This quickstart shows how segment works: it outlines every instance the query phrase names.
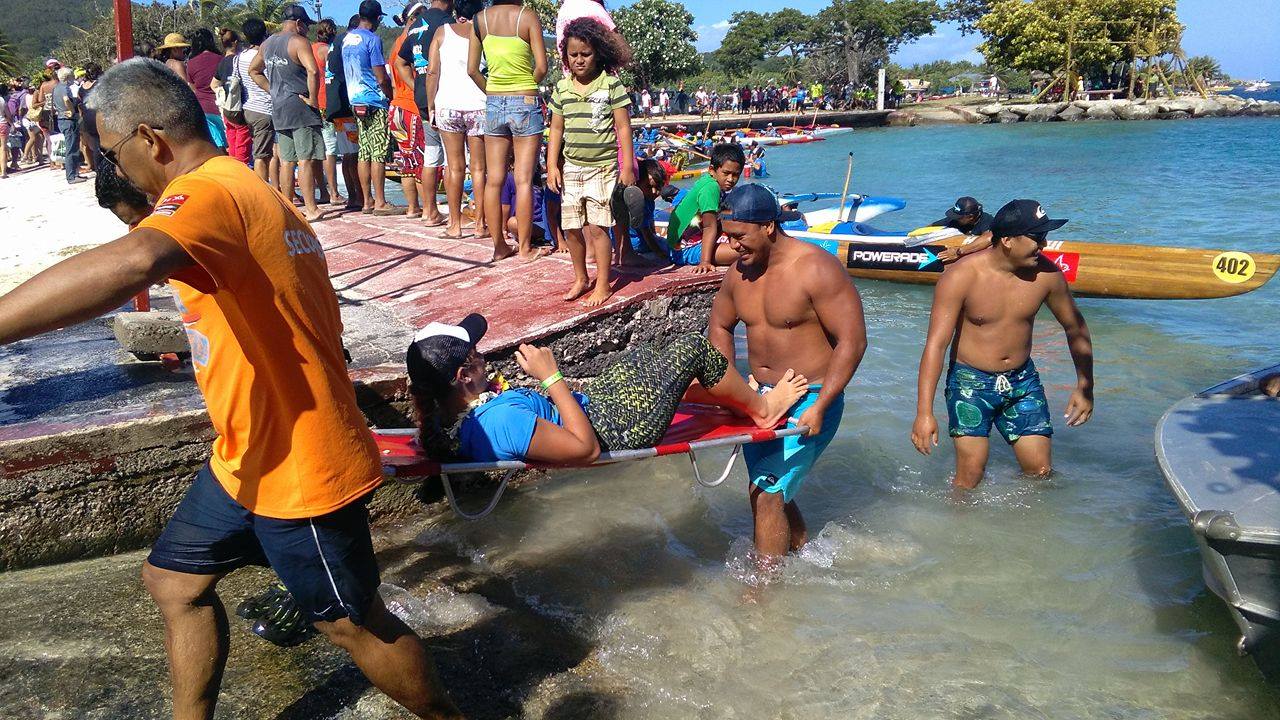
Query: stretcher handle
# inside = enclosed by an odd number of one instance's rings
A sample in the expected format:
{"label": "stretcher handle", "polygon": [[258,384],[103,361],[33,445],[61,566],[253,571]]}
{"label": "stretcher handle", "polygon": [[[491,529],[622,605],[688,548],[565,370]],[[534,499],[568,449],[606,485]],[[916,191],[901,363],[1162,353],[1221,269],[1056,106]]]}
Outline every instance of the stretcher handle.
{"label": "stretcher handle", "polygon": [[727,480],[732,470],[735,461],[741,454],[743,444],[735,444],[733,449],[726,463],[722,472],[718,478],[712,481],[704,480],[701,473],[696,456],[696,452],[692,447],[688,450],[687,454],[690,460],[695,479],[700,485],[710,488],[718,486]]}
{"label": "stretcher handle", "polygon": [[441,473],[441,478],[449,504],[456,514],[470,521],[476,521],[482,519],[491,513],[496,507],[510,481],[519,470],[506,470],[496,491],[484,509],[477,513],[467,513],[462,509],[457,501],[447,473]]}

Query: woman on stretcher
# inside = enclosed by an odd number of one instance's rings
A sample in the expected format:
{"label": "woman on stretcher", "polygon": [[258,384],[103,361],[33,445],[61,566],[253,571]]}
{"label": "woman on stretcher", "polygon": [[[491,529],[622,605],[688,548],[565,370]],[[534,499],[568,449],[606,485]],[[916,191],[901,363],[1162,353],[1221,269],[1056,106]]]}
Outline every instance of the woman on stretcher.
{"label": "woman on stretcher", "polygon": [[[788,371],[776,387],[762,395],[755,390],[701,334],[680,335],[660,350],[637,346],[592,381],[585,395],[568,390],[549,350],[522,344],[515,356],[520,368],[541,383],[542,392],[506,388],[504,380],[492,381],[484,359],[475,349],[488,327],[484,317],[473,313],[456,325],[433,323],[420,330],[407,352],[407,365],[422,449],[435,461],[464,459],[481,462],[516,460],[555,465],[587,465],[602,452],[654,447],[667,432],[681,399],[722,405],[748,416],[761,428],[772,429],[807,391],[807,379]],[[264,593],[241,602],[236,614],[255,623],[252,632],[277,645],[290,646],[305,640],[311,632],[289,593],[276,583]]]}
{"label": "woman on stretcher", "polygon": [[506,388],[502,379],[492,380],[483,357],[475,349],[487,328],[485,317],[473,313],[456,325],[432,323],[421,330],[407,351],[407,366],[423,450],[434,459],[466,459],[479,462],[515,460],[557,465],[582,465],[592,463],[601,452],[644,448],[656,445],[666,432],[682,399],[725,406],[751,418],[761,428],[775,428],[786,412],[807,391],[807,380],[789,371],[775,388],[761,396],[701,334],[685,334],[657,349],[644,346],[634,348],[592,380],[584,394],[569,391],[549,349],[521,345],[514,357],[523,371],[540,382],[542,392]]}

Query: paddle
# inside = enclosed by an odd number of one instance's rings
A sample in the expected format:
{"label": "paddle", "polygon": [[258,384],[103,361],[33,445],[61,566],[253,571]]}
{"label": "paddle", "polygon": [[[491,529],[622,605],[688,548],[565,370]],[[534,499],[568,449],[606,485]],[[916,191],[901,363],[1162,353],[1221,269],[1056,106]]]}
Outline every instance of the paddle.
{"label": "paddle", "polygon": [[845,202],[848,196],[853,160],[853,151],[848,153],[846,176],[843,190],[841,194],[841,201],[837,217],[838,221],[843,221],[843,217],[845,209]]}

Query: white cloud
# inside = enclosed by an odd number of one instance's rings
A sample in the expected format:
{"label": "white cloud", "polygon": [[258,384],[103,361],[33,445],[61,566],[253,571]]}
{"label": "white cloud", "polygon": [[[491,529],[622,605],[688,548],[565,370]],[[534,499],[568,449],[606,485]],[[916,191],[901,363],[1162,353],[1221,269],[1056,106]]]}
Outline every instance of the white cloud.
{"label": "white cloud", "polygon": [[715,23],[698,25],[694,28],[698,35],[698,39],[695,45],[698,51],[703,52],[714,51],[719,47],[731,25],[729,19],[723,19]]}

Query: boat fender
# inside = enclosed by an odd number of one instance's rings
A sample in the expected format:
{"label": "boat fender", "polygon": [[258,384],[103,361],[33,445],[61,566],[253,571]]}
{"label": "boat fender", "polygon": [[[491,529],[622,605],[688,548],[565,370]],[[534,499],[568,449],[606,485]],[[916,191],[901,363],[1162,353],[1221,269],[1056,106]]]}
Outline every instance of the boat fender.
{"label": "boat fender", "polygon": [[1200,536],[1213,540],[1238,540],[1240,536],[1240,528],[1232,513],[1228,511],[1212,510],[1201,510],[1196,512],[1192,519],[1193,530]]}

